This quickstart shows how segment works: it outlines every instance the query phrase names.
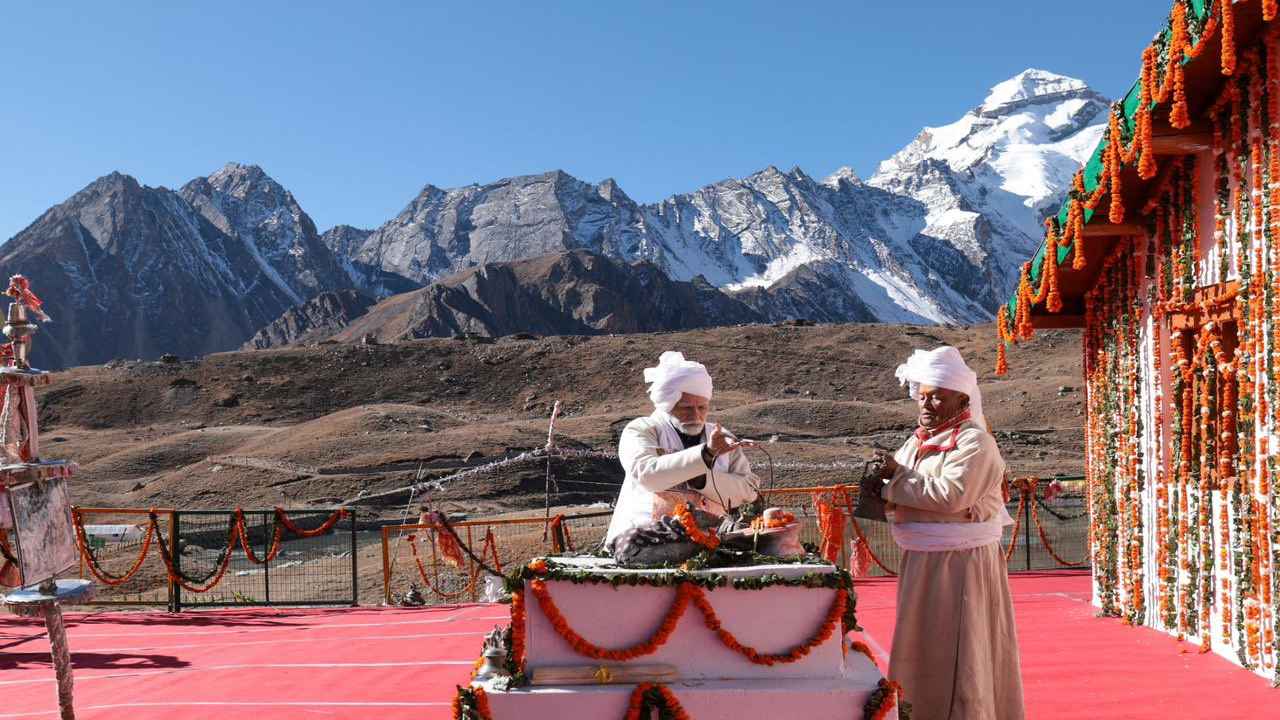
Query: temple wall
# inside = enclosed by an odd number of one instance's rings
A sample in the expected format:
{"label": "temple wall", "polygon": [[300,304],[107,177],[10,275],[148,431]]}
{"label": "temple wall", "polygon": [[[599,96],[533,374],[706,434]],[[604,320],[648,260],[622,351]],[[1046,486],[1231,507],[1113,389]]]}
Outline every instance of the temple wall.
{"label": "temple wall", "polygon": [[1276,569],[1280,564],[1280,496],[1271,491],[1277,463],[1276,339],[1272,321],[1280,307],[1280,89],[1280,52],[1266,53],[1259,47],[1242,53],[1240,66],[1216,103],[1199,116],[1214,133],[1213,150],[1180,158],[1161,158],[1162,178],[1147,207],[1127,209],[1150,220],[1146,235],[1118,245],[1103,263],[1098,282],[1087,296],[1083,358],[1088,406],[1086,461],[1092,519],[1091,549],[1094,572],[1094,602],[1105,613],[1160,629],[1272,678],[1278,675],[1276,627],[1280,609]]}

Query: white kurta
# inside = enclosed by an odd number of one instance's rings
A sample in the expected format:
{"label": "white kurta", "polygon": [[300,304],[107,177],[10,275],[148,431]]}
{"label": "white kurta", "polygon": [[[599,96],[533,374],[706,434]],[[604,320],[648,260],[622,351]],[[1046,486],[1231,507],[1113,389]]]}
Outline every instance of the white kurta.
{"label": "white kurta", "polygon": [[[730,509],[756,499],[759,482],[743,452],[739,450],[719,455],[710,471],[702,459],[702,449],[715,426],[709,422],[703,432],[703,444],[684,449],[666,415],[656,412],[650,416],[635,419],[624,428],[620,437],[618,453],[625,477],[606,537],[606,544],[628,529],[652,521],[656,514],[669,513],[679,499],[692,499],[699,508],[722,516]],[[674,491],[677,486],[705,474],[708,478],[702,489]]]}

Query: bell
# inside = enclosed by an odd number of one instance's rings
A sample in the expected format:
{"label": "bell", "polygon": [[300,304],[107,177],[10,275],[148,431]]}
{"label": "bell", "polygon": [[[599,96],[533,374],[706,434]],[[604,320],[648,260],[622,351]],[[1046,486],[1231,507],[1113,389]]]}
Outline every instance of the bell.
{"label": "bell", "polygon": [[481,666],[477,669],[473,680],[482,681],[509,676],[506,668],[507,650],[503,631],[496,627],[486,637],[483,648]]}

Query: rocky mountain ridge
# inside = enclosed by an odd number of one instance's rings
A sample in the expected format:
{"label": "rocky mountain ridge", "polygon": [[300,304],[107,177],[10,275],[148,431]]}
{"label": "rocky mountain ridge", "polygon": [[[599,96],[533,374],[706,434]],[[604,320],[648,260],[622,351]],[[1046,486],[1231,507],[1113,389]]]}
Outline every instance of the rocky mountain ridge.
{"label": "rocky mountain ridge", "polygon": [[[1105,123],[1106,100],[1079,80],[1031,69],[993,87],[986,100],[952,124],[927,129],[864,181],[846,167],[819,181],[796,167],[786,172],[774,167],[648,204],[636,203],[613,179],[589,184],[559,170],[446,190],[428,184],[395,218],[372,230],[340,225],[321,235],[293,196],[256,166],[233,164],[178,189],[149,188],[118,172],[100,179],[43,215],[2,248],[0,272],[28,274],[56,319],[37,346],[36,361],[50,367],[163,354],[195,355],[239,346],[261,329],[268,345],[289,337],[325,334],[358,308],[335,297],[308,307],[322,293],[354,288],[380,299],[441,283],[426,315],[437,319],[412,332],[472,332],[465,327],[522,330],[494,315],[493,307],[514,308],[520,282],[481,283],[502,273],[482,268],[581,251],[612,259],[624,268],[653,267],[669,280],[702,288],[687,297],[705,299],[713,289],[752,317],[768,320],[801,317],[831,322],[962,323],[987,321],[1016,281],[1017,266],[1037,247],[1039,218],[1058,203],[1074,171],[1096,144]],[[571,293],[553,303],[565,317],[593,317],[594,299]],[[461,290],[473,302],[482,293],[485,311],[457,313]],[[462,285],[443,282],[460,273],[472,273]],[[495,294],[500,286],[516,294],[501,300]],[[621,300],[630,290],[612,289]]]}

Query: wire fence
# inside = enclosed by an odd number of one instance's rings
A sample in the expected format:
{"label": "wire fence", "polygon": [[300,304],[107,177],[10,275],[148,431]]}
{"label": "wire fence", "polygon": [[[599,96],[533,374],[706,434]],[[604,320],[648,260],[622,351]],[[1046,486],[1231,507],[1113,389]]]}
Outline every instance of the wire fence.
{"label": "wire fence", "polygon": [[[474,559],[466,557],[460,562],[450,560],[440,533],[433,524],[406,524],[382,527],[384,603],[391,604],[403,602],[416,587],[419,599],[427,605],[448,602],[475,602],[485,597],[485,573]],[[558,515],[550,521],[543,517],[456,521],[450,524],[471,553],[499,571],[527,562],[534,557],[565,552],[591,552],[602,545],[612,510],[570,515]]]}
{"label": "wire fence", "polygon": [[80,552],[79,577],[94,580],[98,586],[95,605],[163,605],[174,611],[195,606],[358,604],[356,513],[349,510],[171,510],[99,508],[76,508],[73,514]]}
{"label": "wire fence", "polygon": [[[589,552],[600,548],[612,513],[607,511],[577,515],[561,515],[549,521],[544,518],[469,520],[450,523],[470,556],[450,559],[443,534],[435,524],[409,524],[383,527],[383,598],[386,603],[442,604],[493,599],[486,592],[485,574],[474,557],[502,571],[538,556],[568,551]],[[1047,479],[1024,478],[1013,482],[1008,509],[1016,524],[1006,527],[1002,541],[1010,572],[1088,567],[1088,513],[1080,477]],[[866,576],[895,575],[901,554],[885,522],[853,518],[850,498],[857,496],[857,485],[832,486],[773,489],[765,492],[767,505],[789,510],[800,524],[800,541],[818,548],[829,546],[835,550],[834,562],[845,568],[855,563],[854,542],[861,535],[870,551],[870,562],[859,574]],[[826,531],[839,534],[839,541],[825,537],[817,501],[833,501],[840,518],[839,527]],[[563,527],[567,538],[557,541],[556,527]],[[1055,481],[1054,490],[1048,490],[1048,480]]]}
{"label": "wire fence", "polygon": [[[434,604],[485,600],[486,576],[476,559],[502,571],[541,555],[598,550],[611,518],[611,510],[545,517],[462,520],[451,524],[468,556],[451,555],[437,525],[393,524],[360,536],[353,510],[296,510],[216,511],[77,508],[75,514],[81,550],[80,576],[98,581],[97,604],[162,605],[174,610],[192,606],[358,604],[360,546],[382,555],[382,602]],[[1011,572],[1088,566],[1089,519],[1082,478],[1024,478],[1013,481],[1008,508],[1016,523],[1006,529],[1002,542]],[[857,496],[856,484],[766,490],[765,504],[790,511],[800,523],[800,542],[830,549],[832,561],[868,576],[895,574],[901,556],[886,523],[853,518],[850,499]],[[819,501],[830,501],[837,512],[820,519]],[[865,541],[868,559],[853,551],[859,538]]]}

